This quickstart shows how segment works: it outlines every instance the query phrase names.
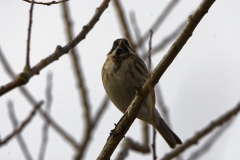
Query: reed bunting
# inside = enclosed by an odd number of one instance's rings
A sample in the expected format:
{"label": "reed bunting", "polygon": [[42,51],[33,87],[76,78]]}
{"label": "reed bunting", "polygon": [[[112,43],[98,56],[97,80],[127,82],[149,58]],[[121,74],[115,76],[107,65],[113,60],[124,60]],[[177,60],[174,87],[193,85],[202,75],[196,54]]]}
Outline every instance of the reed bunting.
{"label": "reed bunting", "polygon": [[[131,47],[126,39],[122,38],[123,39],[118,39],[114,41],[112,48],[108,54],[107,53],[107,58],[103,66],[102,71],[102,81],[107,94],[110,99],[117,108],[123,113],[125,112],[132,101],[135,95],[135,90],[140,87],[144,85],[144,84],[148,78],[148,71],[146,66],[144,62],[142,61]],[[173,148],[178,144],[182,144],[181,140],[178,137],[167,125],[161,117],[159,113],[155,108],[154,112],[155,122],[155,126],[154,126],[157,130],[162,136],[171,148]],[[150,98],[148,97],[143,104],[138,114],[137,118],[146,122],[153,125],[152,116],[150,106]]]}

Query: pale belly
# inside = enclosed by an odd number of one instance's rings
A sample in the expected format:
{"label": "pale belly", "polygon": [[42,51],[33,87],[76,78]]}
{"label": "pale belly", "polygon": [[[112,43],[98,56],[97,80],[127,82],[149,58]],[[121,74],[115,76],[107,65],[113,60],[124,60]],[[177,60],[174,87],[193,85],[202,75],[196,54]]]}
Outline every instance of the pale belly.
{"label": "pale belly", "polygon": [[[129,72],[127,67],[132,67],[133,63],[132,65],[130,61],[129,63],[122,66],[116,73],[114,71],[107,73],[110,74],[114,74],[114,76],[110,76],[109,79],[108,83],[104,84],[105,89],[110,99],[119,110],[123,113],[125,113],[125,112],[132,101],[135,95],[136,91],[137,88],[142,87],[146,80],[146,79],[141,78],[136,75],[132,76],[131,74],[134,74]],[[138,118],[143,119],[139,117],[141,113],[141,115],[145,115],[146,113],[146,111],[140,111]],[[109,65],[114,65],[113,63],[104,67],[108,67],[113,68],[113,67]],[[145,109],[140,109],[143,110],[147,110]]]}

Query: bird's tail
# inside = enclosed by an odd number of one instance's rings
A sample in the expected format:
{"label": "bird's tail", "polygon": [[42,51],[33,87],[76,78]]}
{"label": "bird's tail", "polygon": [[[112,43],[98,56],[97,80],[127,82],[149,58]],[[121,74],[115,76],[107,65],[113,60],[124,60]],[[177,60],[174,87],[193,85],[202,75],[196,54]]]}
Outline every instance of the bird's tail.
{"label": "bird's tail", "polygon": [[181,140],[180,139],[167,125],[162,118],[161,118],[159,123],[157,125],[156,123],[156,128],[157,130],[162,136],[171,148],[176,148],[174,147],[178,144],[182,144]]}

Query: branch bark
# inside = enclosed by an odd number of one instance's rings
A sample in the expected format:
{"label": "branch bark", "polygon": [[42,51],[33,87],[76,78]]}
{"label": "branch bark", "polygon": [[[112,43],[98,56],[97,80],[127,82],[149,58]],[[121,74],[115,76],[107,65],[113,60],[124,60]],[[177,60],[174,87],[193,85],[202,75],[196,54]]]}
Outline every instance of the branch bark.
{"label": "branch bark", "polygon": [[26,84],[32,77],[39,74],[42,69],[43,69],[53,62],[57,60],[62,56],[65,54],[66,54],[80,42],[82,41],[94,26],[97,22],[102,14],[108,6],[110,0],[103,0],[102,4],[96,9],[95,13],[92,18],[88,23],[87,25],[83,26],[83,28],[81,32],[70,42],[63,47],[59,46],[57,46],[55,52],[50,55],[47,57],[43,59],[37,64],[33,67],[32,66],[31,70],[25,71],[19,74],[18,75],[14,80],[0,87],[0,96],[4,95],[5,94],[15,88]]}
{"label": "branch bark", "polygon": [[236,107],[232,109],[228,112],[224,114],[214,121],[212,122],[206,127],[200,131],[196,133],[193,137],[190,138],[182,145],[173,150],[169,153],[165,155],[165,156],[160,159],[162,160],[168,160],[173,158],[177,156],[189,147],[194,144],[197,144],[198,140],[205,136],[206,134],[210,133],[213,129],[227,121],[233,116],[237,114],[240,110],[240,102]]}
{"label": "branch bark", "polygon": [[199,6],[196,10],[194,14],[188,17],[188,21],[183,30],[177,39],[159,63],[153,72],[153,73],[150,80],[149,78],[146,83],[144,85],[141,92],[137,93],[135,97],[125,113],[118,123],[115,128],[110,135],[105,145],[102,150],[97,159],[100,160],[109,160],[113,152],[130,127],[133,122],[137,116],[138,113],[143,102],[147,97],[149,93],[148,86],[150,85],[155,86],[158,82],[161,77],[168,67],[173,61],[184,45],[191,36],[194,30],[203,17],[208,11],[211,6],[215,1],[216,0],[204,0]]}

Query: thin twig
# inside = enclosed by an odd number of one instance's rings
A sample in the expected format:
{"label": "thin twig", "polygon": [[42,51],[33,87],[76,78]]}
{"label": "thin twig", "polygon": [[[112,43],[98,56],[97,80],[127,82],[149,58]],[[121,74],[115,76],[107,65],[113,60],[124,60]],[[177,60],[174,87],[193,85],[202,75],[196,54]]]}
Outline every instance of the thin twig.
{"label": "thin twig", "polygon": [[[21,135],[22,134],[16,134],[16,137],[22,151],[24,155],[27,160],[32,160],[32,157],[29,151],[23,138]],[[13,125],[14,128],[17,128],[18,126],[18,122],[14,112],[13,102],[11,101],[10,100],[7,104],[8,106],[9,116]]]}
{"label": "thin twig", "polygon": [[211,135],[211,138],[210,136],[203,145],[195,151],[191,153],[191,154],[188,159],[188,160],[192,160],[199,159],[199,157],[203,155],[209,151],[210,149],[214,144],[214,142],[216,142],[221,136],[231,125],[232,123],[235,119],[233,118],[231,119],[221,126],[217,132]]}
{"label": "thin twig", "polygon": [[49,6],[53,4],[57,4],[69,1],[69,0],[53,1],[49,2],[38,2],[34,1],[24,0],[23,1],[30,3],[38,4],[42,5],[46,5]]}
{"label": "thin twig", "polygon": [[[156,31],[162,23],[168,16],[169,14],[173,9],[176,5],[179,0],[172,0],[166,7],[162,13],[160,15],[155,22],[150,28],[151,30]],[[137,46],[139,47],[140,46],[148,39],[148,32],[146,32],[142,38],[138,40],[138,41],[136,45]]]}
{"label": "thin twig", "polygon": [[130,12],[130,21],[132,25],[134,33],[135,33],[135,36],[137,40],[141,38],[140,30],[137,22],[135,12]]}
{"label": "thin twig", "polygon": [[157,87],[155,87],[156,89],[157,100],[159,105],[159,108],[162,114],[161,114],[164,120],[169,127],[172,128],[171,125],[169,114],[168,108],[164,102],[161,90],[160,84],[159,83]]}
{"label": "thin twig", "polygon": [[[34,4],[35,3],[31,3],[29,14],[29,19],[28,34],[27,38],[26,53],[26,64],[24,70],[29,70],[30,68],[30,48],[31,36],[32,24],[33,10]],[[32,1],[34,2],[34,0]]]}
{"label": "thin twig", "polygon": [[0,140],[0,146],[3,146],[5,144],[17,134],[21,133],[21,132],[31,120],[35,114],[37,109],[40,108],[40,107],[43,103],[43,101],[42,101],[38,103],[30,113],[28,117],[23,121],[19,127],[14,129],[7,137],[2,140]]}
{"label": "thin twig", "polygon": [[[42,135],[42,141],[39,154],[39,160],[43,160],[44,158],[45,153],[47,145],[48,139],[48,131],[49,125],[47,121],[46,120],[43,126]],[[52,93],[51,95],[52,89],[52,73],[48,73],[47,76],[47,85],[45,93],[46,95],[46,111],[49,115],[50,114],[50,110],[52,102]]]}
{"label": "thin twig", "polygon": [[[84,82],[84,76],[83,74],[81,65],[79,61],[79,54],[75,48],[74,48],[70,51],[70,55],[73,66],[74,73],[76,77],[78,86],[79,98],[80,101],[82,99],[83,104],[80,105],[82,108],[83,106],[85,124],[86,124],[85,134],[89,134],[89,129],[91,125],[90,113],[91,107],[89,104],[88,96],[87,92],[86,85]],[[64,19],[66,34],[69,42],[70,41],[73,39],[73,33],[72,25],[71,21],[70,14],[67,3],[62,3],[63,19]]]}
{"label": "thin twig", "polygon": [[143,153],[148,153],[150,152],[149,147],[138,143],[133,141],[131,138],[127,137],[128,138],[125,138],[121,145],[121,149],[119,153],[117,155],[115,159],[116,160],[124,160],[127,156],[130,149]]}
{"label": "thin twig", "polygon": [[121,23],[124,33],[124,35],[128,40],[130,44],[130,45],[135,51],[135,46],[133,42],[133,40],[130,33],[131,33],[129,28],[128,25],[124,12],[123,8],[120,3],[119,0],[113,0],[114,5]]}
{"label": "thin twig", "polygon": [[[130,21],[132,24],[133,30],[135,34],[136,39],[139,40],[141,38],[140,31],[136,18],[135,14],[136,13],[132,12],[130,14]],[[142,52],[140,53],[147,53],[144,45],[140,45],[142,46],[138,46],[134,49],[138,49],[138,55],[140,56],[139,50],[140,51]]]}
{"label": "thin twig", "polygon": [[58,46],[57,46],[55,52],[50,55],[47,57],[43,59],[37,64],[31,68],[31,70],[26,71],[22,72],[12,81],[0,87],[0,96],[1,96],[15,88],[25,84],[35,75],[39,74],[40,71],[47,66],[58,59],[65,54],[66,54],[80,42],[82,41],[94,26],[97,22],[102,14],[108,6],[110,0],[103,0],[103,1],[99,7],[97,8],[95,13],[92,18],[88,23],[88,24],[84,26],[82,30],[71,42],[67,43],[64,47]]}
{"label": "thin twig", "polygon": [[[57,132],[71,144],[77,150],[78,150],[78,146],[74,139],[68,134],[46,113],[40,109],[38,111],[41,116],[47,121],[49,122],[49,123],[53,128]],[[10,77],[13,78],[15,77],[15,73],[14,73],[6,59],[0,49],[0,59],[2,63],[4,68],[7,72]],[[24,96],[30,103],[30,104],[34,106],[36,105],[36,101],[35,99],[30,93],[23,85],[22,87],[21,85],[20,90]]]}
{"label": "thin twig", "polygon": [[0,48],[0,61],[5,70],[9,76],[13,79],[15,76],[15,72],[14,74],[13,70],[7,61],[7,60],[1,50]]}
{"label": "thin twig", "polygon": [[[76,159],[82,159],[83,155],[85,152],[86,148],[90,141],[89,140],[91,136],[92,130],[95,124],[98,119],[102,113],[104,109],[107,105],[107,100],[105,100],[103,107],[98,113],[96,118],[94,122],[95,122],[95,123],[92,123],[90,117],[90,111],[91,107],[88,100],[86,85],[84,84],[84,80],[83,75],[82,68],[79,62],[79,58],[76,49],[73,48],[70,54],[74,69],[74,70],[78,84],[79,98],[80,99],[82,99],[83,104],[79,106],[83,106],[85,123],[85,130],[83,138],[80,138],[84,140],[82,141],[80,146],[79,147],[79,151],[76,156]],[[63,17],[65,22],[67,37],[68,35],[68,41],[71,41],[73,36],[72,30],[72,25],[70,15],[68,9],[67,3],[62,3]]]}
{"label": "thin twig", "polygon": [[[141,124],[142,128],[142,132],[141,130],[142,138],[142,148],[143,146],[146,150],[145,154],[146,153],[149,153],[150,152],[149,141],[149,131],[148,127],[149,128],[147,123],[143,121],[142,122]],[[133,30],[135,34],[136,39],[140,39],[140,30],[137,22],[136,17],[134,12],[131,12],[130,15],[130,22],[132,23],[133,29]],[[145,50],[143,48],[143,45],[138,47],[142,49],[140,50],[143,52],[145,52],[141,50]],[[139,53],[138,54],[139,56]]]}
{"label": "thin twig", "polygon": [[[162,50],[173,40],[177,37],[182,30],[186,23],[186,21],[185,21],[181,23],[174,31],[164,38],[155,46],[153,47],[152,51],[152,55],[156,55],[154,54],[158,53]],[[146,52],[144,53],[143,54],[143,59],[147,59],[147,52]]]}
{"label": "thin twig", "polygon": [[[156,126],[155,117],[155,112],[154,114],[155,108],[155,96],[153,87],[151,83],[149,83],[149,91],[150,95],[149,93],[150,99],[150,106],[148,107],[151,107],[152,123],[153,126]],[[151,29],[150,31],[149,47],[148,54],[148,78],[150,81],[151,77],[151,60],[152,38],[153,32]],[[152,145],[153,153],[153,160],[156,160],[157,156],[156,155],[156,142],[155,144],[156,138],[156,132],[154,127],[152,127],[153,129],[153,141],[151,147]]]}
{"label": "thin twig", "polygon": [[99,108],[99,110],[98,110],[94,119],[91,125],[89,134],[85,134],[83,138],[83,140],[80,145],[79,150],[74,159],[77,160],[83,159],[81,158],[83,157],[85,150],[86,152],[86,147],[88,144],[90,139],[93,132],[92,132],[96,125],[98,124],[99,120],[106,109],[108,104],[109,104],[109,100],[107,96],[105,96],[102,103]]}
{"label": "thin twig", "polygon": [[173,61],[184,45],[191,36],[193,32],[197,25],[209,9],[214,2],[214,0],[204,0],[199,6],[196,10],[196,11],[193,15],[189,16],[188,21],[182,32],[169,50],[159,63],[152,73],[152,78],[147,80],[142,89],[134,98],[132,102],[129,106],[127,110],[116,126],[114,130],[112,130],[112,134],[109,136],[107,141],[97,159],[100,160],[110,159],[111,156],[113,152],[121,140],[124,136],[135,119],[136,118],[142,104],[147,97],[149,93],[149,89],[148,88],[150,82],[154,87],[163,74]]}
{"label": "thin twig", "polygon": [[234,116],[240,111],[240,102],[237,106],[225,113],[221,116],[215,120],[210,123],[210,124],[201,130],[195,133],[195,135],[184,142],[184,144],[176,148],[170,152],[165,155],[165,156],[160,159],[162,160],[167,160],[171,159],[175,157],[179,154],[181,153],[189,147],[194,144],[198,144],[196,143],[203,137],[212,131],[216,127],[221,125],[229,120]]}
{"label": "thin twig", "polygon": [[109,103],[109,99],[106,94],[105,97],[104,96],[103,101],[98,110],[92,123],[92,128],[95,127],[102,115],[106,109]]}
{"label": "thin twig", "polygon": [[49,116],[46,112],[40,109],[38,109],[38,111],[42,117],[43,117],[45,121],[47,121],[49,125],[50,125],[54,128],[57,133],[58,133],[73,146],[75,150],[78,150],[79,147],[73,138],[63,129]]}
{"label": "thin twig", "polygon": [[141,131],[142,135],[143,146],[146,146],[148,152],[150,152],[149,141],[149,127],[147,123],[143,121],[142,122],[142,133]]}

